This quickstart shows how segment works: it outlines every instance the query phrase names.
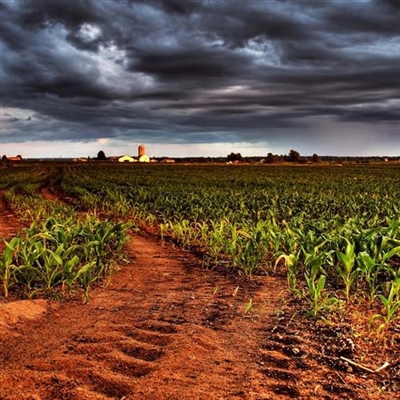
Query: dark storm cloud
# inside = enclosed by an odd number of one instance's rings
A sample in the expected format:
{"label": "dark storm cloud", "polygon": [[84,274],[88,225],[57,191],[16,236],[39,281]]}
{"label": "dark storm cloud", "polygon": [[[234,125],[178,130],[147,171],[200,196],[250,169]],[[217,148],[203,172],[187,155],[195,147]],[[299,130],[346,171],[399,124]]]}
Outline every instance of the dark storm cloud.
{"label": "dark storm cloud", "polygon": [[200,2],[181,0],[153,0],[152,3],[156,6],[160,5],[167,13],[175,14],[173,13],[186,15],[192,13],[202,7],[202,3]]}
{"label": "dark storm cloud", "polygon": [[96,8],[96,1],[88,0],[59,1],[39,0],[25,0],[20,2],[20,20],[22,25],[31,28],[37,28],[39,29],[45,27],[47,23],[61,23],[72,29],[84,23],[94,23],[103,21],[106,16],[102,16],[99,8]]}
{"label": "dark storm cloud", "polygon": [[376,132],[391,130],[399,123],[400,85],[400,4],[395,0],[347,1],[181,1],[175,0],[155,1],[100,1],[0,0],[1,64],[1,90],[3,135],[7,141],[32,139],[59,140],[89,140],[100,138],[146,137],[148,141],[181,142],[267,141],[285,135],[285,144],[299,133],[314,129],[316,120],[328,120],[340,130],[341,123],[366,123],[377,126]]}
{"label": "dark storm cloud", "polygon": [[379,4],[379,2],[381,2],[386,4],[393,8],[398,10],[399,12],[400,10],[400,3],[396,0],[374,0]]}
{"label": "dark storm cloud", "polygon": [[241,65],[248,62],[246,57],[234,54],[227,51],[216,49],[188,48],[186,49],[174,49],[166,51],[154,50],[151,52],[140,52],[138,55],[139,61],[131,67],[133,70],[156,76],[162,79],[169,79],[178,80],[193,79],[200,80],[209,77],[218,77],[224,79],[234,76],[240,76]]}
{"label": "dark storm cloud", "polygon": [[378,1],[361,4],[361,2],[350,1],[333,3],[331,8],[327,9],[323,14],[325,22],[328,23],[329,29],[333,29],[337,32],[350,33],[357,34],[362,33],[366,34],[368,33],[385,36],[385,35],[399,32],[399,24],[398,19],[399,15],[395,8],[391,9],[391,4],[387,1]]}

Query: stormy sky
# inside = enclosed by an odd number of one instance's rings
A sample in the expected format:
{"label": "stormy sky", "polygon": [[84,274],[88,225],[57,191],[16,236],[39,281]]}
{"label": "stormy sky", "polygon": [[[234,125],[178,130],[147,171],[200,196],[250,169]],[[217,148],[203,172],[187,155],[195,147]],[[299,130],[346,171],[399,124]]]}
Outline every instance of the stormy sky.
{"label": "stormy sky", "polygon": [[238,0],[145,0],[0,0],[1,154],[21,154],[26,157],[94,156],[102,149],[107,155],[136,154],[136,145],[145,142],[149,156],[224,156],[233,151],[245,155],[286,154],[293,148],[306,155],[400,155],[400,2],[395,0],[289,0],[244,1]]}

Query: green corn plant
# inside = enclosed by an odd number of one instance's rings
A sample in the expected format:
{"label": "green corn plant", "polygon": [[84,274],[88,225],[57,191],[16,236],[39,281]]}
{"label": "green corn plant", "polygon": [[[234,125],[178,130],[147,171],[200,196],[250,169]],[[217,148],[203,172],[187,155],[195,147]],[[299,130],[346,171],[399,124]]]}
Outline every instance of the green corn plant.
{"label": "green corn plant", "polygon": [[314,279],[318,274],[322,274],[326,275],[326,271],[324,270],[323,265],[328,262],[331,262],[332,258],[332,250],[328,250],[322,251],[323,246],[327,243],[327,239],[312,247],[310,246],[305,247],[301,243],[301,252],[304,258],[304,267],[306,272]]}
{"label": "green corn plant", "polygon": [[16,267],[14,263],[14,254],[17,252],[21,242],[21,237],[14,237],[8,242],[4,240],[6,247],[0,260],[0,278],[2,282],[3,290],[4,297],[8,298],[10,285],[12,284],[12,279],[13,271]]}
{"label": "green corn plant", "polygon": [[344,238],[346,243],[345,252],[337,251],[335,253],[338,259],[342,265],[338,264],[334,266],[336,271],[342,279],[344,284],[344,293],[347,301],[349,300],[351,287],[356,280],[359,274],[359,270],[356,266],[356,262],[355,245],[346,238]]}
{"label": "green corn plant", "polygon": [[246,303],[245,308],[245,314],[249,313],[253,307],[254,305],[253,301],[252,299],[248,299],[250,300]]}
{"label": "green corn plant", "polygon": [[77,275],[79,271],[79,265],[81,262],[81,260],[79,256],[75,254],[73,257],[68,260],[64,261],[63,268],[63,279],[62,284],[66,289],[68,293],[72,290],[73,284],[77,279]]}
{"label": "green corn plant", "polygon": [[[388,249],[388,251],[383,251],[381,261],[381,265],[387,269],[389,271],[390,268],[389,267],[387,263],[392,257],[396,257],[400,258],[400,246],[397,246],[391,249]],[[392,269],[393,273],[392,274],[394,278],[396,276],[396,272],[393,270]]]}
{"label": "green corn plant", "polygon": [[224,247],[225,236],[226,226],[229,223],[226,220],[216,221],[215,222],[211,220],[212,227],[211,232],[209,239],[209,243],[207,245],[207,251],[212,260],[215,265],[218,263],[218,259]]}
{"label": "green corn plant", "polygon": [[95,250],[96,258],[96,264],[97,270],[99,275],[102,275],[103,271],[107,268],[107,256],[110,246],[111,240],[116,240],[117,244],[117,251],[120,252],[125,239],[126,233],[122,223],[119,223],[114,225],[108,221],[102,221],[95,226],[95,232],[93,236],[93,239],[87,247],[93,246]]}
{"label": "green corn plant", "polygon": [[370,320],[370,326],[377,320],[382,320],[382,323],[378,326],[377,331],[378,334],[381,334],[387,331],[387,330],[393,322],[400,320],[400,277],[399,277],[390,283],[390,289],[386,298],[383,294],[377,296],[383,305],[384,312],[373,315]]}
{"label": "green corn plant", "polygon": [[94,260],[80,267],[75,277],[75,281],[79,283],[82,286],[83,290],[83,303],[85,304],[88,302],[89,298],[89,291],[92,284],[98,279],[97,275],[93,273],[93,267],[95,266],[96,262]]}
{"label": "green corn plant", "polygon": [[170,227],[169,222],[164,222],[166,223],[160,223],[159,226],[159,232],[161,241],[164,241],[166,236],[168,235]]}
{"label": "green corn plant", "polygon": [[229,232],[227,236],[223,238],[223,246],[222,251],[228,255],[234,264],[239,252],[241,244],[241,241],[240,230],[237,229],[237,225],[235,224],[229,224],[228,228]]}
{"label": "green corn plant", "polygon": [[35,242],[35,249],[40,256],[37,258],[36,263],[40,277],[44,284],[46,290],[49,290],[62,281],[62,266],[63,262],[62,258],[62,253],[64,249],[64,245],[62,244],[57,247],[56,251],[47,248],[40,242]]}
{"label": "green corn plant", "polygon": [[36,292],[41,289],[35,288],[35,284],[40,280],[39,272],[36,266],[36,262],[40,255],[36,250],[35,246],[33,241],[27,238],[21,243],[19,254],[15,257],[18,265],[14,271],[14,278],[16,283],[25,287],[25,291],[28,298],[32,298]]}
{"label": "green corn plant", "polygon": [[20,285],[24,286],[25,290],[24,290],[26,295],[28,299],[32,299],[36,293],[41,291],[43,289],[40,287],[35,287],[35,283],[37,283],[40,279],[39,273],[37,268],[28,264],[24,264],[15,268],[14,274],[15,278],[15,282]]}
{"label": "green corn plant", "polygon": [[305,268],[305,278],[309,295],[308,300],[309,304],[311,307],[310,311],[312,316],[315,318],[324,311],[328,311],[333,306],[339,302],[335,297],[326,297],[323,292],[325,288],[326,280],[326,273],[322,266],[326,261],[331,259],[331,255],[332,251],[326,252],[320,252],[320,249],[325,245],[327,241],[323,241],[313,247],[308,247],[306,250],[302,245],[302,252],[305,256],[304,264]]}
{"label": "green corn plant", "polygon": [[362,278],[367,283],[369,290],[368,296],[370,304],[372,304],[377,294],[380,284],[378,277],[380,266],[379,264],[375,262],[374,258],[369,255],[365,250],[357,255],[357,263],[359,271],[360,271],[359,278]]}
{"label": "green corn plant", "polygon": [[189,250],[195,241],[195,237],[196,237],[194,229],[190,226],[190,222],[188,220],[184,219],[175,223],[171,223],[172,232],[176,238],[180,243],[182,247]]}
{"label": "green corn plant", "polygon": [[284,237],[277,226],[273,224],[270,233],[270,247],[273,253],[276,254],[282,251],[282,245],[284,242]]}
{"label": "green corn plant", "polygon": [[325,273],[325,272],[322,267],[323,264],[327,256],[327,254],[323,253],[317,254],[318,248],[314,248],[312,253],[306,253],[305,255],[304,264],[306,271],[311,277],[314,280],[318,273]]}
{"label": "green corn plant", "polygon": [[270,263],[267,259],[267,255],[269,251],[270,234],[269,229],[269,224],[259,220],[256,225],[248,227],[244,237],[246,242],[242,256],[242,267],[246,275],[250,275],[257,271],[261,271],[267,273],[269,269],[271,269]]}
{"label": "green corn plant", "polygon": [[246,274],[244,275],[251,276],[257,269],[261,269],[268,250],[268,237],[267,233],[263,228],[261,224],[259,224],[256,230],[250,231],[246,231],[243,229],[236,231],[235,228],[232,232],[234,238],[233,242],[230,242],[230,253],[233,264]]}
{"label": "green corn plant", "polygon": [[311,308],[310,310],[313,317],[316,318],[321,311],[325,307],[325,302],[322,296],[324,287],[325,288],[326,276],[321,274],[316,282],[316,277],[313,277],[307,274],[304,274],[309,294],[308,302],[309,302]]}
{"label": "green corn plant", "polygon": [[335,297],[329,297],[324,294],[324,290],[326,281],[326,275],[320,275],[317,280],[316,275],[314,278],[306,273],[305,278],[309,295],[307,299],[310,307],[309,311],[314,319],[318,317],[318,316],[322,316],[325,312],[329,312],[340,304],[340,301]]}
{"label": "green corn plant", "polygon": [[288,269],[287,276],[287,281],[288,289],[297,297],[301,297],[301,291],[297,287],[297,279],[299,259],[299,252],[296,254],[288,254],[290,255],[283,254],[278,257],[275,262],[274,267],[274,272],[276,273],[277,266],[281,260],[285,260],[285,264]]}
{"label": "green corn plant", "polygon": [[240,255],[236,260],[236,264],[243,272],[247,276],[251,276],[257,269],[262,261],[263,257],[263,253],[261,252],[257,241],[252,239],[246,242],[244,248],[243,246],[243,251]]}
{"label": "green corn plant", "polygon": [[197,222],[196,225],[200,233],[201,241],[202,245],[206,244],[209,240],[209,225],[208,221],[200,221],[202,222]]}

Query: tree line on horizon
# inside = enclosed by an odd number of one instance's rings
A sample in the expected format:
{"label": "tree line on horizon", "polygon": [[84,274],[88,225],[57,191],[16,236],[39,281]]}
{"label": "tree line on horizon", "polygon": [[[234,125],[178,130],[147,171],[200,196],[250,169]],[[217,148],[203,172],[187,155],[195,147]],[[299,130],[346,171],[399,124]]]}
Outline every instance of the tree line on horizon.
{"label": "tree line on horizon", "polygon": [[[252,163],[275,164],[288,162],[293,163],[303,164],[311,162],[315,164],[323,162],[328,162],[341,163],[345,162],[366,163],[382,161],[400,161],[400,156],[326,156],[320,156],[315,153],[311,156],[302,156],[297,150],[291,149],[288,154],[274,154],[270,152],[265,156],[243,156],[239,153],[232,152],[225,157],[212,157],[208,156],[190,157],[174,157],[175,162],[180,163]],[[13,157],[8,157],[2,154],[0,165],[7,166],[11,166],[13,161],[27,161],[20,155]],[[87,157],[86,161],[109,161],[109,157],[107,157],[104,151],[100,150],[97,154],[97,157]],[[170,157],[153,157],[157,161],[162,161]],[[58,162],[55,158],[52,162]]]}

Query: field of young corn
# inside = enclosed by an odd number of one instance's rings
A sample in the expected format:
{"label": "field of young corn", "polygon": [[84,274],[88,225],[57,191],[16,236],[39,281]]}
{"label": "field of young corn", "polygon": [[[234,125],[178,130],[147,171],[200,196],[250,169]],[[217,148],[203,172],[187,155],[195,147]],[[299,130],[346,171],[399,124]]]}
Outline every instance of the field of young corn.
{"label": "field of young corn", "polygon": [[[126,225],[97,221],[93,215],[103,213],[119,220],[128,220],[140,227],[149,226],[156,228],[161,238],[172,240],[185,248],[202,252],[206,266],[234,269],[243,274],[285,274],[289,290],[306,304],[310,316],[319,317],[353,302],[363,301],[377,311],[369,320],[380,334],[398,325],[400,320],[400,167],[353,165],[341,167],[320,166],[316,167],[199,165],[125,165],[92,163],[84,165],[21,167],[1,170],[0,190],[6,190],[8,203],[22,220],[34,221],[30,227],[8,243],[0,261],[0,278],[6,295],[9,287],[24,285],[27,296],[32,296],[38,288],[39,275],[43,281],[38,290],[63,283],[68,289],[75,281],[86,290],[97,277],[92,271],[109,274],[105,260],[114,246],[121,248],[125,235]],[[74,207],[46,201],[38,193],[43,186],[56,187],[73,201]],[[84,211],[93,216],[77,222],[76,211]]]}
{"label": "field of young corn", "polygon": [[30,169],[21,168],[0,171],[0,189],[6,189],[5,198],[15,215],[29,227],[23,229],[14,237],[8,240],[2,238],[4,250],[0,256],[0,282],[3,296],[8,298],[10,291],[21,297],[32,298],[39,295],[56,296],[61,299],[76,289],[82,290],[84,303],[88,300],[90,287],[96,283],[106,283],[116,268],[115,260],[121,251],[127,237],[128,225],[104,220],[99,220],[94,213],[79,215],[73,208],[62,203],[47,200],[40,195],[39,189],[55,176],[59,170],[48,170],[44,168],[37,168],[31,173]]}

